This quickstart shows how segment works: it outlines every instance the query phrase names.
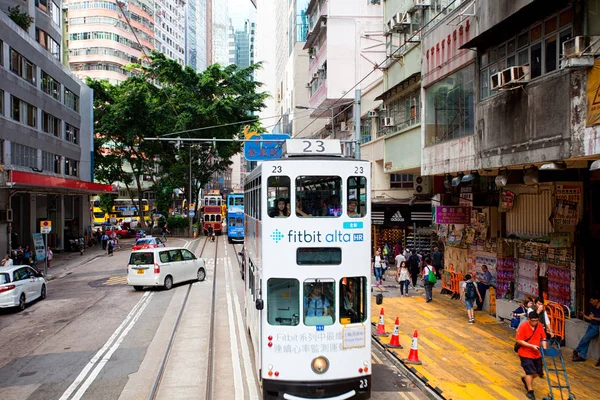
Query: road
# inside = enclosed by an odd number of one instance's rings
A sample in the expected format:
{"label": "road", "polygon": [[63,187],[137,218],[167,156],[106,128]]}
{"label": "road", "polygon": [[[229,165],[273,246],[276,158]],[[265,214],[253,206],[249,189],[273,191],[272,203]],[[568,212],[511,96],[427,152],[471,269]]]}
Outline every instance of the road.
{"label": "road", "polygon": [[[203,282],[176,285],[172,290],[148,290],[136,292],[126,284],[126,266],[129,254],[128,241],[123,241],[123,248],[111,257],[101,257],[78,267],[65,277],[49,282],[47,299],[33,303],[22,313],[0,310],[0,390],[4,400],[38,399],[42,400],[57,399],[149,399],[185,297],[189,296],[173,339],[173,345],[155,394],[157,399],[206,398],[209,342],[210,308],[212,296],[216,296],[215,314],[213,399],[260,399],[260,392],[252,362],[254,356],[243,322],[243,285],[236,256],[237,249],[221,237],[217,243],[207,243],[202,255],[207,261],[207,279]],[[374,347],[373,354],[373,387],[372,398],[377,400],[426,398]],[[186,246],[198,256],[203,249],[204,238],[196,240],[170,239],[169,245]],[[213,295],[213,282],[216,278],[216,291]]]}

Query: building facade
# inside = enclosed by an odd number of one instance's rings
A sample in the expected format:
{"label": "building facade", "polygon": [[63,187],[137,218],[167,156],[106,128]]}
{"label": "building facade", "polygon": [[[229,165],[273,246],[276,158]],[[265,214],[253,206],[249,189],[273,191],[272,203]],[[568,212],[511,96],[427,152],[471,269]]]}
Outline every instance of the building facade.
{"label": "building facade", "polygon": [[[89,77],[96,79],[105,79],[112,83],[120,83],[133,73],[123,67],[131,63],[138,63],[155,48],[155,17],[153,0],[129,0],[125,2],[118,2],[114,0],[91,1],[85,0],[68,0],[68,30],[69,64],[72,71],[80,78]],[[177,46],[181,46],[181,40],[171,46],[164,48],[168,51],[172,51]],[[164,21],[166,17],[161,17],[161,30]]]}
{"label": "building facade", "polygon": [[[600,35],[600,22],[591,1],[482,0],[474,3],[464,2],[446,14],[423,38],[422,89],[423,104],[422,143],[422,174],[439,176],[443,183],[435,188],[440,206],[436,210],[439,232],[446,242],[446,263],[453,263],[462,273],[475,271],[482,262],[491,265],[496,283],[496,315],[506,317],[514,304],[509,300],[531,295],[543,297],[552,303],[568,307],[575,317],[577,311],[587,311],[588,300],[600,278],[593,249],[600,238],[600,217],[596,207],[600,185],[599,165],[591,162],[600,159],[600,144],[595,108],[599,61],[594,65],[597,49],[590,38]],[[585,329],[585,323],[573,317],[567,320],[565,331],[567,346],[574,347]],[[450,224],[444,213],[459,210],[464,214],[461,223]]]}
{"label": "building facade", "polygon": [[[182,0],[155,0],[154,4],[155,18],[155,49],[164,54],[168,58],[174,59],[183,66],[187,63],[185,47],[186,27],[186,3]],[[193,21],[197,24],[197,18]]]}
{"label": "building facade", "polygon": [[[14,2],[1,1],[0,6],[0,101],[0,154],[1,158],[0,191],[0,248],[7,251],[12,246],[33,244],[32,234],[40,232],[40,220],[49,220],[52,224],[52,232],[48,238],[48,244],[54,249],[64,249],[67,238],[82,236],[90,225],[89,194],[110,191],[110,186],[93,183],[93,92],[60,63],[61,51],[56,46],[62,43],[61,19],[54,20],[47,10],[60,9],[62,4],[54,2],[53,8],[39,2],[37,6],[30,2],[30,7],[22,10],[34,18],[27,31],[15,23],[5,13]],[[48,32],[55,44],[49,46],[44,34]]]}

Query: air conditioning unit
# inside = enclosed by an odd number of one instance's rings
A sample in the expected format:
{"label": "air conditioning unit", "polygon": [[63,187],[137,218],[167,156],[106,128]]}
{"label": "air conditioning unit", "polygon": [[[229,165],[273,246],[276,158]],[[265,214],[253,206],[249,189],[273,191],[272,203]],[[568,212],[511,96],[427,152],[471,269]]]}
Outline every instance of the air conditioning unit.
{"label": "air conditioning unit", "polygon": [[304,86],[307,88],[311,88],[312,86],[312,84],[310,83],[308,83]]}
{"label": "air conditioning unit", "polygon": [[432,184],[432,177],[426,176],[417,176],[414,181],[414,192],[417,194],[421,195],[428,194],[432,194],[433,185]]}
{"label": "air conditioning unit", "polygon": [[314,54],[310,54],[309,57],[309,59],[315,59],[315,55]]}
{"label": "air conditioning unit", "polygon": [[377,117],[378,115],[379,114],[375,111],[369,111],[367,115],[369,117],[374,118],[372,117]]}
{"label": "air conditioning unit", "polygon": [[397,29],[403,30],[406,28],[410,27],[411,21],[411,17],[410,13],[397,13],[394,17],[394,24],[395,22],[394,28]]}
{"label": "air conditioning unit", "polygon": [[501,87],[503,86],[503,77],[501,72],[490,76],[490,89],[493,90],[497,90]]}
{"label": "air conditioning unit", "polygon": [[313,73],[312,78],[314,79],[318,79],[319,74],[317,73]]}
{"label": "air conditioning unit", "polygon": [[340,130],[343,131],[349,131],[350,129],[350,127],[347,122],[343,121],[342,121],[340,126]]}
{"label": "air conditioning unit", "polygon": [[577,36],[563,43],[563,55],[567,58],[574,58],[582,56],[586,52],[590,52],[590,36]]}
{"label": "air conditioning unit", "polygon": [[395,24],[393,19],[390,19],[387,23],[384,29],[387,32],[392,32],[394,29],[394,24]]}
{"label": "air conditioning unit", "polygon": [[394,126],[394,121],[393,117],[385,117],[383,120],[383,126],[386,127],[390,127]]}
{"label": "air conditioning unit", "polygon": [[384,104],[380,104],[379,109],[379,111],[387,111],[387,106]]}
{"label": "air conditioning unit", "polygon": [[12,222],[13,220],[13,210],[11,209],[7,209],[5,210],[0,210],[0,222]]}
{"label": "air conditioning unit", "polygon": [[524,84],[528,82],[530,78],[529,71],[529,66],[516,66],[505,69],[501,72],[502,76],[502,86],[507,86],[520,85]]}
{"label": "air conditioning unit", "polygon": [[427,7],[431,6],[431,0],[414,0],[414,6],[417,7]]}

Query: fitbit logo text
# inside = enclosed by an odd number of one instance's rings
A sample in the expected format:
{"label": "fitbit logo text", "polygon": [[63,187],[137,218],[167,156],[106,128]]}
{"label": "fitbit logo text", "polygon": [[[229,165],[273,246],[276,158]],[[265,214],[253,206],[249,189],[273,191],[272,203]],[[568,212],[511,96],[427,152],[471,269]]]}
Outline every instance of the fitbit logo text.
{"label": "fitbit logo text", "polygon": [[332,233],[323,234],[322,232],[314,231],[310,232],[305,230],[299,231],[293,230],[289,230],[287,235],[289,243],[341,243],[352,242],[352,235],[349,233],[345,233],[341,231],[336,230]]}

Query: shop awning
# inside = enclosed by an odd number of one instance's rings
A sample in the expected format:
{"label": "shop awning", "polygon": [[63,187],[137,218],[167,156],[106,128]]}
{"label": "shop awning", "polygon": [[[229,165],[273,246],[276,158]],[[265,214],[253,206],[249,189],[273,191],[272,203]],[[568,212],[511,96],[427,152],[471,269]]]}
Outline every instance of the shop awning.
{"label": "shop awning", "polygon": [[7,185],[12,188],[26,188],[30,187],[39,188],[61,190],[67,190],[71,192],[88,193],[109,193],[114,191],[112,185],[102,184],[73,179],[67,179],[65,178],[13,170],[9,170]]}
{"label": "shop awning", "polygon": [[405,90],[409,87],[417,83],[421,78],[421,72],[416,72],[392,87],[375,98],[375,100],[381,100],[385,101],[391,97]]}

